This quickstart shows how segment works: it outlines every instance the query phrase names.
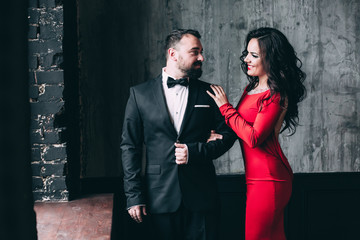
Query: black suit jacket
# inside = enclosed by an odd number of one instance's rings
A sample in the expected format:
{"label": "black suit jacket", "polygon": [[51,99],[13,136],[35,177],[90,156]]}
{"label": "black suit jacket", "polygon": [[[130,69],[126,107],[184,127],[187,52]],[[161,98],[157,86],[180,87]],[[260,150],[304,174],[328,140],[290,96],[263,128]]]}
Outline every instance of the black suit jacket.
{"label": "black suit jacket", "polygon": [[[178,135],[172,123],[168,112],[165,98],[162,87],[162,75],[156,78],[131,88],[130,94],[125,113],[121,146],[122,152],[122,160],[124,172],[124,186],[128,207],[140,204],[146,204],[149,213],[167,213],[176,211],[182,200],[187,207],[194,211],[207,211],[214,210],[218,204],[218,200],[215,169],[212,160],[224,154],[234,143],[236,136],[231,129],[227,127],[213,99],[205,91],[210,89],[210,84],[194,79],[190,79],[188,101],[183,121]],[[188,165],[176,165],[175,160],[175,148],[174,144],[177,140],[188,145]],[[223,135],[223,139],[206,143],[211,130]],[[144,144],[146,148],[146,160],[145,175],[141,176],[141,162]]]}

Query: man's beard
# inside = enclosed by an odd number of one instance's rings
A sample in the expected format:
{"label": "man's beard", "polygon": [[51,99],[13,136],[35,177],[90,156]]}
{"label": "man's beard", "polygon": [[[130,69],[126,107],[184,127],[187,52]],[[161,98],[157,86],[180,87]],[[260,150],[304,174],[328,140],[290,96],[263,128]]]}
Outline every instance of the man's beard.
{"label": "man's beard", "polygon": [[186,73],[189,78],[196,79],[200,78],[202,74],[202,69],[200,68],[196,69],[192,68],[187,71],[186,72]]}
{"label": "man's beard", "polygon": [[[188,69],[180,67],[180,68],[185,75],[185,76],[190,78],[197,79],[201,77],[202,73],[202,68],[201,70],[202,63],[201,61],[197,61],[189,68]],[[195,66],[199,66],[200,64],[200,68],[195,68]]]}

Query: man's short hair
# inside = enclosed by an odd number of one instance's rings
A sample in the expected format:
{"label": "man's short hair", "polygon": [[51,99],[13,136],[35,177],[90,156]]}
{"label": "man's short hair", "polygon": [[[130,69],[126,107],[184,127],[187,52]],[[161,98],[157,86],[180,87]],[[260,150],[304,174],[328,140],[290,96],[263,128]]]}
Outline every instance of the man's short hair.
{"label": "man's short hair", "polygon": [[165,46],[166,53],[169,48],[173,48],[182,38],[184,35],[189,34],[193,35],[194,36],[199,39],[201,38],[201,37],[200,33],[196,30],[190,29],[178,29],[174,30],[166,37]]}

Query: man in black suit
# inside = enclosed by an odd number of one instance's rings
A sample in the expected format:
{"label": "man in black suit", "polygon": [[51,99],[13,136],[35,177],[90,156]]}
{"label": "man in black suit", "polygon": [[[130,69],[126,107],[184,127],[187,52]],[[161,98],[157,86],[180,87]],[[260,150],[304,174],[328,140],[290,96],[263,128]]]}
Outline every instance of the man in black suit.
{"label": "man in black suit", "polygon": [[[124,186],[129,214],[136,222],[142,222],[144,215],[149,214],[150,222],[157,239],[169,240],[174,239],[218,239],[219,201],[217,190],[215,169],[212,160],[224,154],[233,144],[236,138],[235,134],[227,127],[215,103],[205,91],[210,90],[210,84],[198,80],[202,73],[203,51],[199,33],[194,30],[186,30],[180,29],[172,32],[166,37],[166,55],[167,61],[161,75],[154,79],[131,88],[130,95],[126,108],[121,145],[124,174]],[[208,142],[211,130],[215,130],[223,138]],[[145,144],[146,163],[144,176],[142,176],[142,152]]]}

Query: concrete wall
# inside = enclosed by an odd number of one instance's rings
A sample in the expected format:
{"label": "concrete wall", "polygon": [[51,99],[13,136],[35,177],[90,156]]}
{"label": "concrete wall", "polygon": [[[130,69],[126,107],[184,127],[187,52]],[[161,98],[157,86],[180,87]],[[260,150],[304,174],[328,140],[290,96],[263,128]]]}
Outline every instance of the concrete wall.
{"label": "concrete wall", "polygon": [[[193,28],[201,31],[205,57],[203,80],[224,86],[232,104],[236,104],[247,82],[240,68],[239,60],[246,34],[251,29],[263,26],[273,26],[284,32],[297,51],[299,57],[303,62],[303,69],[307,74],[306,86],[308,91],[308,96],[300,106],[300,125],[293,137],[281,136],[282,146],[295,172],[360,172],[359,126],[360,94],[359,40],[360,30],[360,1],[338,0],[331,1],[321,0],[285,0],[269,1],[257,0],[253,1],[235,0],[150,0],[136,13],[140,20],[147,43],[139,46],[146,54],[145,59],[138,59],[139,71],[146,71],[152,77],[157,75],[164,64],[163,39],[172,28]],[[238,143],[231,150],[215,162],[218,174],[243,173],[244,169]]]}

